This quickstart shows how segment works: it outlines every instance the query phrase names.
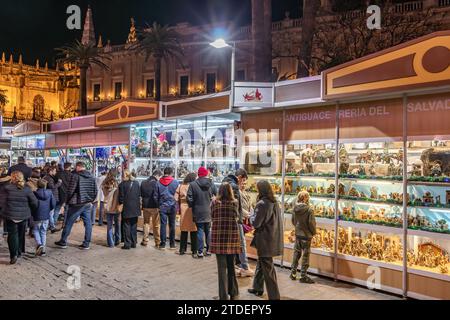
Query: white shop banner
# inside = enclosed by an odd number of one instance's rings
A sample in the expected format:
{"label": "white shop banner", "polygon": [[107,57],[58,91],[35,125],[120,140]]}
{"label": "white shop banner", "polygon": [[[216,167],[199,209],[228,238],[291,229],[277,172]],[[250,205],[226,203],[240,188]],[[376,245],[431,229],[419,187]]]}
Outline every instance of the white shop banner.
{"label": "white shop banner", "polygon": [[274,89],[272,84],[265,83],[260,85],[256,84],[250,84],[240,85],[238,82],[235,87],[235,96],[234,107],[273,107],[273,99]]}

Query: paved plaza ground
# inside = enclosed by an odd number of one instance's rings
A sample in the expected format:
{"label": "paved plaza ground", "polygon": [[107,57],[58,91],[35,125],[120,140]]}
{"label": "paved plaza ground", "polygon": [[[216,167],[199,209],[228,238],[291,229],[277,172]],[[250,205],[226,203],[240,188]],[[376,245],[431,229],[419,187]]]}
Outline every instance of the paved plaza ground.
{"label": "paved plaza ground", "polygon": [[[111,249],[106,247],[106,227],[95,226],[91,251],[82,251],[75,247],[80,244],[83,238],[83,226],[79,223],[75,227],[70,240],[71,246],[66,250],[57,249],[53,244],[59,237],[55,235],[49,235],[48,258],[33,258],[34,241],[27,237],[27,250],[31,253],[26,255],[14,266],[10,266],[6,238],[0,239],[0,299],[41,300],[62,300],[71,299],[107,300],[111,299],[138,300],[154,299],[159,300],[211,300],[218,296],[216,262],[214,257],[194,261],[191,256],[178,256],[172,251],[159,251],[151,247],[146,248],[140,247],[131,251],[124,251],[119,248]],[[322,299],[339,300],[370,300],[399,299],[392,296],[343,283],[337,283],[327,279],[314,277],[317,282],[313,286],[290,281],[288,269],[277,269],[282,299],[293,300],[318,300]],[[69,290],[67,286],[68,275],[66,271],[72,264],[81,267],[81,290]],[[258,298],[248,294],[247,290],[251,285],[251,278],[239,279],[241,300],[258,300]]]}

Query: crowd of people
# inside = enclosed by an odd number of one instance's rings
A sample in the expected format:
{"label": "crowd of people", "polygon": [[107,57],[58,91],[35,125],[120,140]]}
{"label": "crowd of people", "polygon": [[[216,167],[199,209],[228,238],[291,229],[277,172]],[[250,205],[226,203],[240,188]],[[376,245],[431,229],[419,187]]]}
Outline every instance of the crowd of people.
{"label": "crowd of people", "polygon": [[[215,254],[218,268],[219,298],[223,300],[238,299],[239,291],[237,277],[254,277],[253,288],[248,290],[252,295],[263,296],[265,286],[270,300],[280,300],[280,295],[273,258],[283,255],[284,243],[283,218],[280,206],[268,181],[262,180],[257,183],[258,196],[255,204],[246,188],[248,177],[245,169],[238,169],[235,174],[228,175],[219,187],[213,182],[207,169],[201,166],[197,172],[189,173],[181,183],[174,178],[174,170],[168,166],[163,172],[155,170],[151,176],[140,184],[129,170],[109,170],[96,179],[83,162],[59,164],[55,162],[46,164],[43,168],[30,168],[23,157],[19,157],[18,163],[5,172],[0,172],[0,212],[3,222],[3,232],[7,239],[11,264],[16,264],[25,252],[26,231],[36,244],[35,256],[43,257],[47,255],[47,233],[61,233],[60,240],[54,243],[57,248],[66,249],[73,226],[78,221],[83,220],[85,233],[83,243],[78,247],[82,250],[90,250],[93,227],[97,220],[101,227],[106,220],[106,240],[108,248],[120,247],[124,250],[132,250],[138,247],[138,219],[143,216],[144,225],[141,246],[148,247],[152,236],[155,248],[163,251],[169,248],[181,256],[188,255],[188,243],[192,259],[203,259]],[[292,219],[297,238],[290,279],[306,283],[315,283],[307,274],[312,236],[316,234],[315,218],[309,203],[309,193],[300,192]],[[249,232],[253,234],[251,246],[255,248],[258,256],[256,271],[250,268],[247,252],[246,236]],[[177,250],[176,235],[177,214],[179,216],[180,242]],[[300,258],[302,258],[300,278],[297,273]]]}

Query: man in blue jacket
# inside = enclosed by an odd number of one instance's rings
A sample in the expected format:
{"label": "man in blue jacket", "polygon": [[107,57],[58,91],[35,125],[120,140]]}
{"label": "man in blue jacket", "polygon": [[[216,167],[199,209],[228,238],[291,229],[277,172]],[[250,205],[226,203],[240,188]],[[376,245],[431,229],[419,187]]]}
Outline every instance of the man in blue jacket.
{"label": "man in blue jacket", "polygon": [[159,248],[161,250],[165,250],[167,238],[167,224],[169,224],[169,230],[170,250],[176,250],[175,239],[176,217],[176,202],[174,197],[179,184],[179,182],[173,178],[174,170],[169,167],[164,169],[164,176],[159,180],[154,193],[154,201],[159,204],[161,225],[161,242]]}

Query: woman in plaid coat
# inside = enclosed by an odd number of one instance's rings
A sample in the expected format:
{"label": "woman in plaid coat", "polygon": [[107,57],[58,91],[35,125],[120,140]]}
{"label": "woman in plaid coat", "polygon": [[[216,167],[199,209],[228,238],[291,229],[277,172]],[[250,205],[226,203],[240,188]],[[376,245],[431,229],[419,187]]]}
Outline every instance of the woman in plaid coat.
{"label": "woman in plaid coat", "polygon": [[217,199],[212,202],[212,220],[211,243],[211,253],[216,254],[218,270],[219,292],[219,296],[221,300],[236,300],[239,294],[238,286],[234,264],[234,256],[241,253],[241,248],[239,231],[238,227],[239,209],[239,205],[234,196],[231,185],[228,182],[221,185]]}

